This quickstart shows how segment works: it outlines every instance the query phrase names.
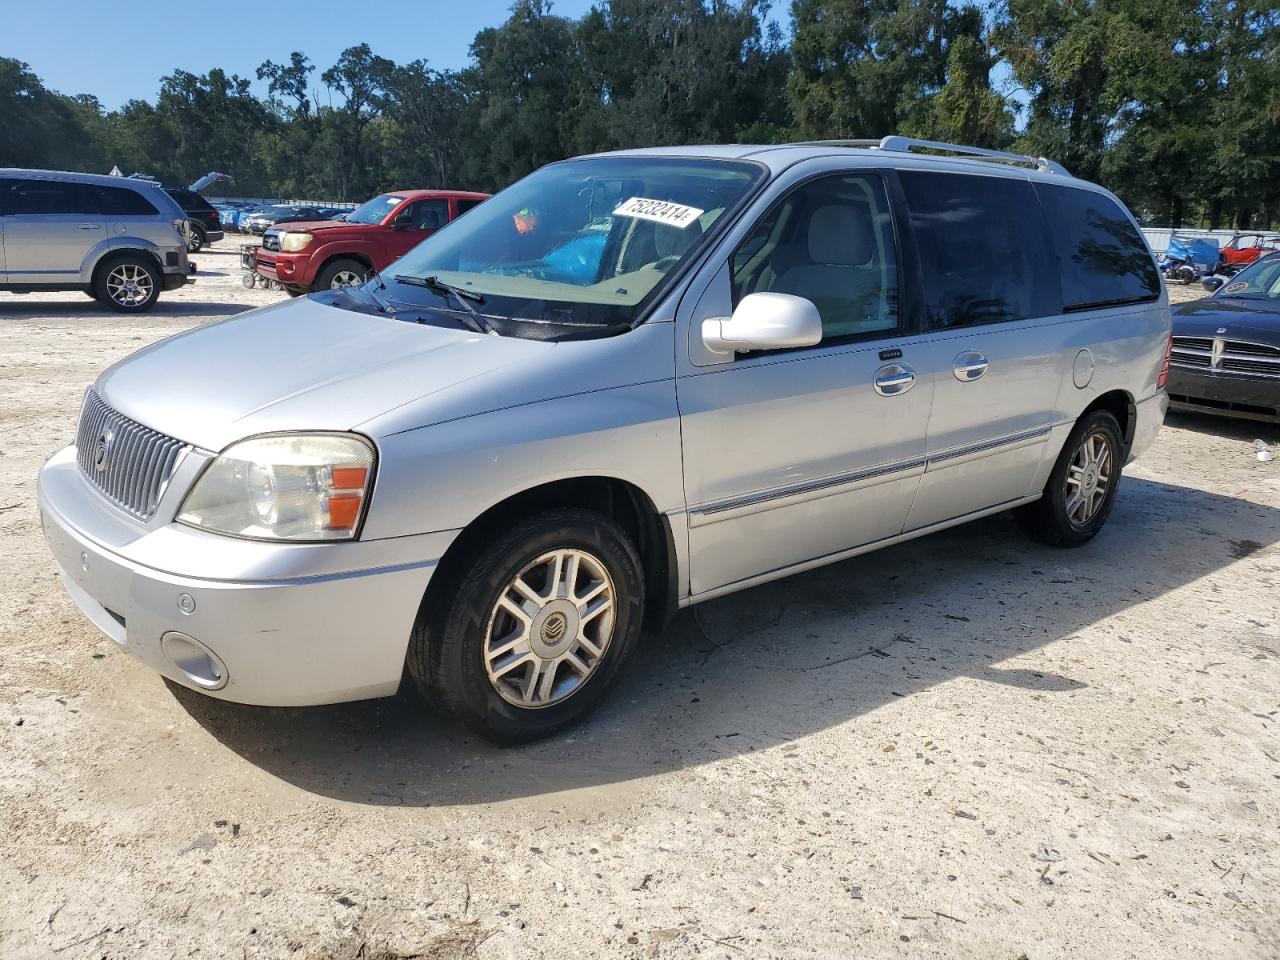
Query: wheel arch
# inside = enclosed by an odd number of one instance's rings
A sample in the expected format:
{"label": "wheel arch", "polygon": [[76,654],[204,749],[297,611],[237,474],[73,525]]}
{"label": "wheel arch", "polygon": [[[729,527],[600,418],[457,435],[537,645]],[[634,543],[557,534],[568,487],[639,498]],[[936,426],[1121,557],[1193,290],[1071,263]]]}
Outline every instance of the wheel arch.
{"label": "wheel arch", "polygon": [[1077,420],[1081,419],[1098,410],[1106,410],[1115,416],[1120,425],[1123,450],[1122,462],[1127,460],[1134,438],[1137,416],[1136,400],[1128,391],[1121,389],[1113,389],[1100,394],[1081,412]]}
{"label": "wheel arch", "polygon": [[141,246],[137,247],[111,247],[104,250],[95,262],[90,273],[90,285],[96,287],[103,270],[107,268],[110,264],[120,259],[136,255],[148,259],[157,272],[162,282],[164,277],[164,266],[159,256],[153,250]]}
{"label": "wheel arch", "polygon": [[447,549],[429,583],[423,602],[424,607],[443,602],[459,576],[465,573],[468,557],[500,529],[546,510],[561,507],[573,507],[594,510],[615,520],[628,532],[641,556],[646,584],[645,626],[656,631],[664,627],[678,608],[678,557],[671,525],[646,492],[633,483],[616,477],[592,475],[564,478],[536,485],[511,495],[487,508],[467,525]]}
{"label": "wheel arch", "polygon": [[371,255],[365,249],[338,249],[331,252],[326,252],[316,259],[315,269],[307,282],[313,284],[326,267],[336,260],[341,259],[349,259],[359,262],[369,270],[375,269]]}

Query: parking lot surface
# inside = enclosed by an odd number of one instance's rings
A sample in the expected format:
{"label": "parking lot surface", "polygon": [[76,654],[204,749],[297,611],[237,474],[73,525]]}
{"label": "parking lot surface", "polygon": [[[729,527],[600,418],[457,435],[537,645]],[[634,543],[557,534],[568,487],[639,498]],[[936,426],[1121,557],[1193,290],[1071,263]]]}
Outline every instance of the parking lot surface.
{"label": "parking lot surface", "polygon": [[587,724],[539,745],[501,750],[433,716],[407,688],[392,700],[296,710],[237,707],[169,686],[97,633],[62,590],[41,538],[33,481],[42,458],[71,439],[83,388],[106,364],[156,339],[284,297],[240,286],[235,238],[198,255],[199,280],[144,316],[118,317],[78,293],[0,298],[0,957],[482,957],[1280,957],[1280,461],[1257,461],[1253,440],[1280,445],[1276,427],[1172,416],[1153,450],[1127,470],[1110,524],[1092,545],[1059,552],[1029,542],[1004,515],[719,600],[680,615],[665,634],[647,638],[621,685]]}

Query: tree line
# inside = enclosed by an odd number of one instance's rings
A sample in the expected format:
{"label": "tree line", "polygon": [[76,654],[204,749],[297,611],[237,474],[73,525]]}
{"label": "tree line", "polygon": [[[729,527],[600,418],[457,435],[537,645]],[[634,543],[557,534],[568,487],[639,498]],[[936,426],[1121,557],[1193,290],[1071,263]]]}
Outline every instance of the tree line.
{"label": "tree line", "polygon": [[769,21],[766,0],[601,0],[581,18],[559,17],[548,0],[517,0],[505,22],[477,33],[464,69],[438,71],[425,60],[396,64],[361,42],[322,70],[300,51],[256,68],[267,95],[255,95],[251,80],[215,68],[202,75],[179,69],[161,79],[158,96],[109,111],[92,95],[49,91],[24,62],[0,58],[0,166],[139,171],[179,185],[213,169],[235,176],[234,194],[358,200],[385,189],[440,186],[494,190],[553,160],[581,153],[644,145],[876,138],[891,132],[1056,158],[1077,175],[1106,184],[1146,220],[1177,225],[1280,227],[1280,0],[1002,0],[982,6],[937,0],[792,0],[790,36]]}

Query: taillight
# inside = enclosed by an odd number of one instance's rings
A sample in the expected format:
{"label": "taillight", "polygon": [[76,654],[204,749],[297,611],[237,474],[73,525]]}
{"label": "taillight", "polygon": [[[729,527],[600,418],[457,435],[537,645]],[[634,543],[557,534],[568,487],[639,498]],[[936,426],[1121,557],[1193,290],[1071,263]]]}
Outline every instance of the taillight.
{"label": "taillight", "polygon": [[211,222],[219,222],[220,218],[220,215],[217,210],[213,210],[210,215]]}
{"label": "taillight", "polygon": [[1157,389],[1161,389],[1165,388],[1168,378],[1171,358],[1172,338],[1171,334],[1167,341],[1165,350],[1157,381]]}

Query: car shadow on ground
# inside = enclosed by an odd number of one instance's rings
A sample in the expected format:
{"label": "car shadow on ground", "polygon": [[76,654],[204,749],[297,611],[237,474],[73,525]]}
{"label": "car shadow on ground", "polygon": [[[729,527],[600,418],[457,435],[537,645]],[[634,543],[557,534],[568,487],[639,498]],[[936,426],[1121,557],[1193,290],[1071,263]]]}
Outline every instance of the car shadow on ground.
{"label": "car shadow on ground", "polygon": [[307,791],[351,802],[416,806],[488,802],[636,779],[780,744],[857,718],[889,702],[961,676],[1012,687],[1047,703],[1087,685],[1073,677],[1001,662],[1068,637],[1142,601],[1170,592],[1280,541],[1280,509],[1191,488],[1126,477],[1109,526],[1094,542],[1078,550],[1052,550],[1029,541],[1006,514],[722,598],[681,613],[663,635],[646,637],[623,679],[592,718],[548,741],[515,748],[496,747],[431,712],[405,684],[394,699],[314,708],[259,708],[226,703],[171,685],[182,706],[214,737],[253,764]]}
{"label": "car shadow on ground", "polygon": [[256,305],[243,303],[196,301],[166,301],[162,296],[160,302],[150,311],[140,314],[124,314],[102,307],[87,297],[62,301],[43,300],[26,302],[19,300],[0,303],[0,319],[37,316],[41,319],[81,316],[116,317],[122,319],[158,319],[187,316],[228,316],[254,309]]}
{"label": "car shadow on ground", "polygon": [[1248,442],[1257,439],[1261,439],[1273,445],[1280,444],[1280,423],[1273,423],[1226,417],[1188,411],[1171,411],[1166,416],[1166,425],[1205,435],[1216,436]]}

